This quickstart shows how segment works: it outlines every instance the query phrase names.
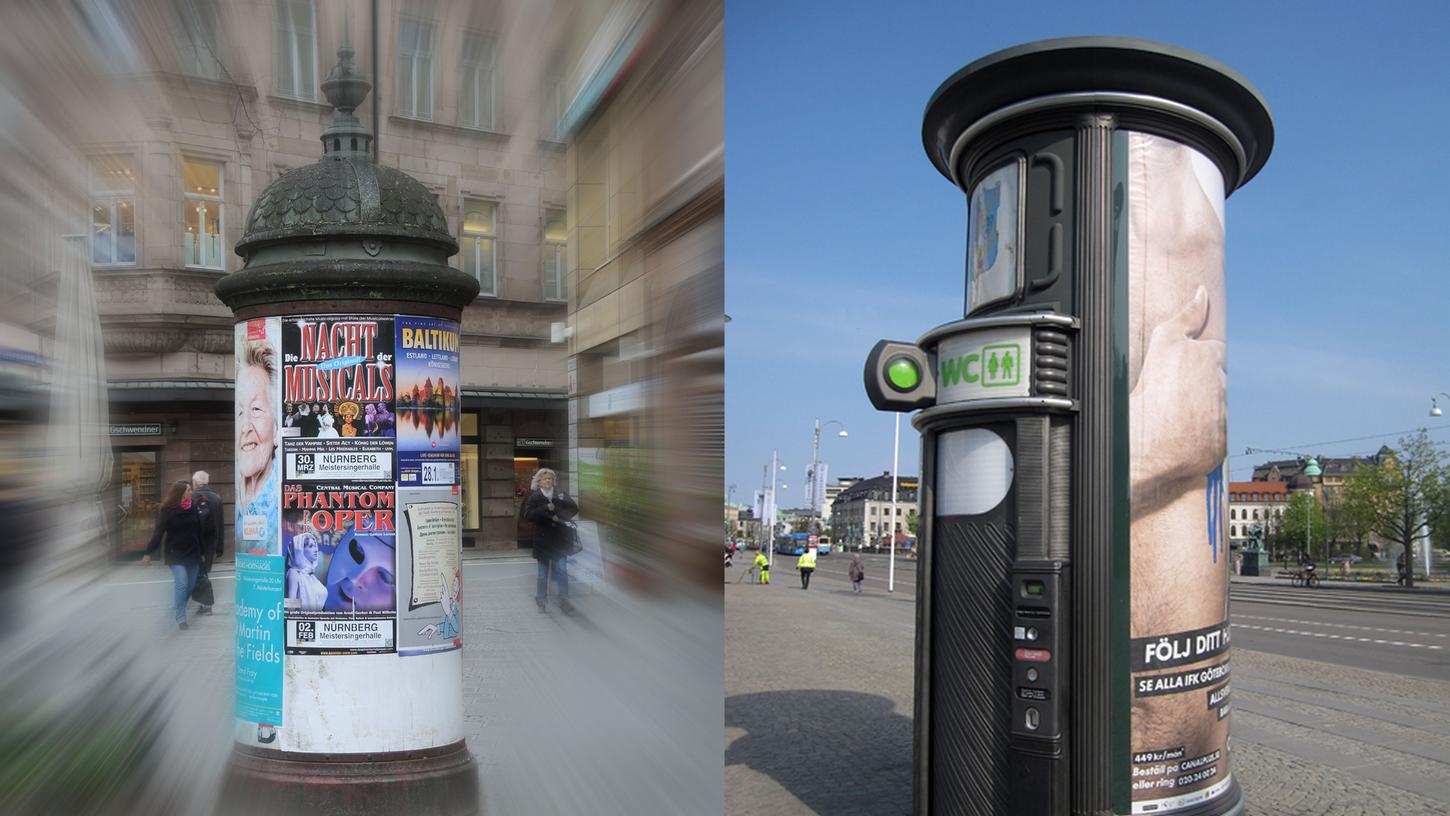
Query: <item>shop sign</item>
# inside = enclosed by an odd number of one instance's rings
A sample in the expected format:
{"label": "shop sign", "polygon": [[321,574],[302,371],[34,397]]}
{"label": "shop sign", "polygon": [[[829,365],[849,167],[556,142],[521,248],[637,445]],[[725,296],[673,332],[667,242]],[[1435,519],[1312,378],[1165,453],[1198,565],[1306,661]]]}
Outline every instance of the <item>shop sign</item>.
{"label": "shop sign", "polygon": [[109,436],[147,436],[160,435],[162,431],[162,422],[154,423],[122,423],[109,425]]}

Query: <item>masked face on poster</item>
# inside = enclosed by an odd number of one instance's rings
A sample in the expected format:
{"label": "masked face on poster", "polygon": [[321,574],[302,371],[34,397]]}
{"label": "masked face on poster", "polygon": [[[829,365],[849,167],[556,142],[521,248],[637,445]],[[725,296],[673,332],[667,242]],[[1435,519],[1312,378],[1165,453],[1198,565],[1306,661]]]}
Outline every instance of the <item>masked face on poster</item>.
{"label": "masked face on poster", "polygon": [[356,534],[345,537],[333,554],[327,572],[327,599],[324,609],[330,611],[390,610],[395,608],[395,546],[392,538],[368,534]]}
{"label": "masked face on poster", "polygon": [[1228,554],[1224,525],[1226,434],[1226,391],[1223,187],[1221,172],[1200,152],[1166,138],[1131,132],[1128,136],[1128,319],[1132,593],[1131,634],[1134,643],[1133,754],[1202,761],[1203,778],[1178,777],[1170,768],[1159,777],[1135,766],[1134,804],[1155,802],[1154,812],[1168,812],[1188,805],[1182,796],[1227,783],[1227,709],[1213,704],[1214,684],[1225,681]]}

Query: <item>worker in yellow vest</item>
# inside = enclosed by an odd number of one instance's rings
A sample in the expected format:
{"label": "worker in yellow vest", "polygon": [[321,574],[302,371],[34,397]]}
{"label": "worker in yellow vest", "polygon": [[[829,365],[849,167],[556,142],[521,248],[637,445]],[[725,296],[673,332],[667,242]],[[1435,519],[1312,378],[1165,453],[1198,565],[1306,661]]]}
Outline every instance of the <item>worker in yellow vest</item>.
{"label": "worker in yellow vest", "polygon": [[815,547],[810,547],[798,557],[797,568],[800,572],[801,576],[802,589],[808,589],[811,576],[816,566],[817,551]]}
{"label": "worker in yellow vest", "polygon": [[758,552],[754,560],[754,566],[758,571],[760,584],[769,584],[769,560],[764,552]]}

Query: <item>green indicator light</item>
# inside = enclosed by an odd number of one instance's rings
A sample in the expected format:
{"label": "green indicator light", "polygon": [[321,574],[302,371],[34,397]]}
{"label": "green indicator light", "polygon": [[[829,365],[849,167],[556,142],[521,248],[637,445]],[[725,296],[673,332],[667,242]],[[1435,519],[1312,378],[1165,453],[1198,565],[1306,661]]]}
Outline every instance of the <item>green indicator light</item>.
{"label": "green indicator light", "polygon": [[907,357],[898,357],[889,363],[886,370],[887,380],[894,389],[903,392],[908,392],[914,389],[921,383],[921,370],[915,361]]}

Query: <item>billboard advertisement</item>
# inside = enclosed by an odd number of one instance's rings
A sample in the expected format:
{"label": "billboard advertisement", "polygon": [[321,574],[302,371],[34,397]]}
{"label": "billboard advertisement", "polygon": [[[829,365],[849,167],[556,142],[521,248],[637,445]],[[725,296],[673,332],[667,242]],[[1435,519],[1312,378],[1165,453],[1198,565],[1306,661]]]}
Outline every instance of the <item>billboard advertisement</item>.
{"label": "billboard advertisement", "polygon": [[398,491],[400,506],[398,535],[399,655],[410,655],[461,648],[462,589],[461,568],[461,511],[458,487],[434,487],[430,488],[402,488]]}
{"label": "billboard advertisement", "polygon": [[236,489],[235,715],[264,742],[282,725],[283,562],[279,529],[281,466],[279,459],[280,425],[276,408],[280,400],[280,320],[260,317],[234,325],[235,411],[234,482]]}
{"label": "billboard advertisement", "polygon": [[459,475],[460,427],[460,367],[459,354],[460,328],[456,322],[435,318],[399,316],[396,321],[397,377],[397,440],[398,482],[403,485],[427,486],[457,484]]}
{"label": "billboard advertisement", "polygon": [[1203,154],[1176,141],[1141,133],[1120,133],[1119,156],[1126,155],[1127,216],[1128,372],[1131,601],[1130,626],[1132,812],[1160,814],[1196,807],[1227,792],[1231,785],[1228,738],[1230,710],[1228,591],[1229,562],[1226,531],[1226,402],[1223,181],[1219,168]]}

